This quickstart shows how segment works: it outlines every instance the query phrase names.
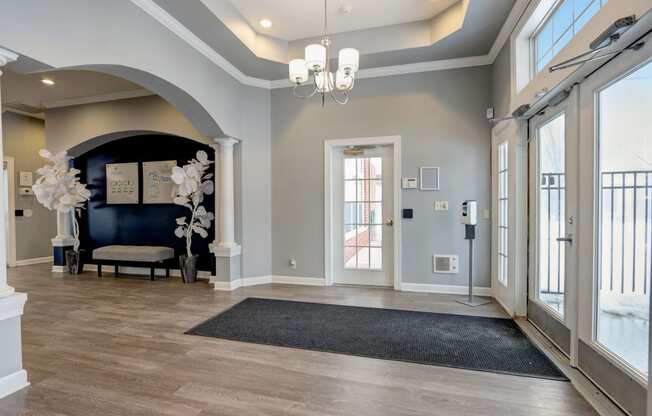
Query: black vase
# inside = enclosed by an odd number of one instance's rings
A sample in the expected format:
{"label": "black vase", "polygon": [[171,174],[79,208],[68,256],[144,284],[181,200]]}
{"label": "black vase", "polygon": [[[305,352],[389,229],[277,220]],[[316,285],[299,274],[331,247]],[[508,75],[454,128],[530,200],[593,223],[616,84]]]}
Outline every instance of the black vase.
{"label": "black vase", "polygon": [[83,271],[84,266],[83,255],[83,250],[76,251],[72,250],[65,251],[66,263],[69,273],[74,275],[81,274]]}
{"label": "black vase", "polygon": [[189,257],[185,255],[181,255],[179,258],[180,269],[181,273],[184,283],[192,283],[196,282],[197,278],[197,269],[198,255],[193,255]]}

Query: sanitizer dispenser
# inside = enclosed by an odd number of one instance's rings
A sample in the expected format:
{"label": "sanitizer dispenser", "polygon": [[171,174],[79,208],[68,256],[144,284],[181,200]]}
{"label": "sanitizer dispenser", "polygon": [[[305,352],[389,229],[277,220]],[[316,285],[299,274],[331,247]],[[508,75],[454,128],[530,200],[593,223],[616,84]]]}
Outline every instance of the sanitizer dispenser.
{"label": "sanitizer dispenser", "polygon": [[458,300],[458,302],[472,307],[483,305],[491,302],[490,298],[477,297],[473,295],[473,282],[474,260],[474,242],[476,234],[477,216],[477,201],[473,200],[467,200],[462,203],[460,219],[462,224],[465,226],[465,237],[469,242],[469,293],[468,298]]}

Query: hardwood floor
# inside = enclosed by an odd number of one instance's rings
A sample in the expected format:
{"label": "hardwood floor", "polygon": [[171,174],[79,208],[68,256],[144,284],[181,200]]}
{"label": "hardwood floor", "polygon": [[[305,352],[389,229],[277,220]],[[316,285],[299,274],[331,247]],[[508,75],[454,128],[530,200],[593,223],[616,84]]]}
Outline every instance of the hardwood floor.
{"label": "hardwood floor", "polygon": [[29,296],[23,319],[24,364],[32,386],[0,401],[0,415],[199,415],[203,416],[254,415],[530,415],[595,415],[594,411],[569,383],[293,349],[244,343],[184,335],[184,331],[249,296],[425,311],[505,316],[495,303],[470,310],[454,302],[452,296],[410,293],[379,289],[348,287],[310,287],[271,285],[243,288],[233,292],[214,292],[205,281],[185,286],[176,278],[158,281],[124,277],[116,280],[108,273],[100,280],[91,272],[78,277],[57,278],[50,274],[48,264],[10,269],[10,285]]}

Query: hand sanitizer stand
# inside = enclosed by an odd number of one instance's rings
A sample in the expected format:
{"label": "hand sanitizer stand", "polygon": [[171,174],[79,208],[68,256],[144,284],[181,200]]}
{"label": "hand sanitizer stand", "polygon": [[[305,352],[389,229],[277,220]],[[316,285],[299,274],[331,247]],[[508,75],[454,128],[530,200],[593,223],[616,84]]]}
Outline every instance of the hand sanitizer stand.
{"label": "hand sanitizer stand", "polygon": [[475,296],[473,294],[473,282],[474,260],[474,242],[476,233],[477,217],[477,201],[463,201],[462,208],[461,222],[465,225],[465,239],[469,241],[469,293],[467,298],[456,300],[458,302],[471,307],[474,307],[487,304],[492,302],[491,298]]}

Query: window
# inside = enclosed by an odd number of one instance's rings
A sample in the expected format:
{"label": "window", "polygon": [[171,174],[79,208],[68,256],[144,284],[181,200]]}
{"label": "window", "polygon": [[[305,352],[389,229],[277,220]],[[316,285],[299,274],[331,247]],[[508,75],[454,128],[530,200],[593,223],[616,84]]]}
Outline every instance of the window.
{"label": "window", "polygon": [[506,286],[508,282],[508,191],[508,143],[505,141],[498,146],[498,223],[498,278],[499,282]]}
{"label": "window", "polygon": [[359,157],[357,158],[346,158],[344,162],[344,194],[344,269],[361,269],[382,270],[382,197],[383,193],[382,172],[382,157]]}
{"label": "window", "polygon": [[557,54],[580,30],[600,9],[608,0],[561,0],[546,19],[541,26],[535,33],[532,39],[534,54],[533,68],[535,73],[540,72]]}

